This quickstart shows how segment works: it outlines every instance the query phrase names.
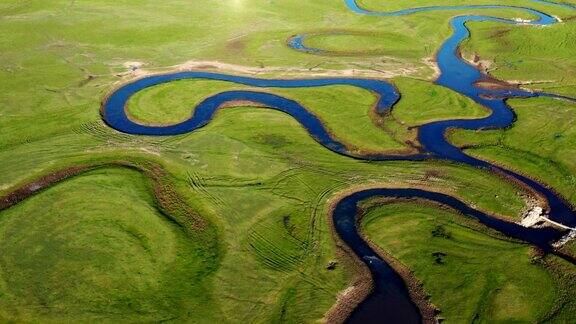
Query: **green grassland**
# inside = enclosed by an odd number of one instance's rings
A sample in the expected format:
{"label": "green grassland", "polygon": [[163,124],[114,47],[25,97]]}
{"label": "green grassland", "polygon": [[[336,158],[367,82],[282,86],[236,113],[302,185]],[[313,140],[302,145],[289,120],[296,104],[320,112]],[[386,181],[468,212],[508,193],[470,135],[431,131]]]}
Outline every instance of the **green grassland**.
{"label": "green grassland", "polygon": [[[567,280],[571,277],[560,277],[557,272],[543,265],[563,262],[550,257],[542,261],[532,254],[529,246],[508,241],[471,223],[453,211],[435,206],[406,201],[369,206],[361,222],[363,231],[376,245],[390,253],[413,271],[415,277],[422,282],[425,290],[430,294],[431,302],[442,310],[440,315],[447,323],[494,322],[547,322],[565,323],[572,320],[571,310],[575,309],[576,303],[572,297],[576,287]],[[564,275],[576,276],[576,269],[569,267]],[[556,304],[567,303],[561,312],[557,312]],[[570,289],[567,293],[558,287]]]}
{"label": "green grassland", "polygon": [[[495,4],[489,0],[415,0],[411,3],[395,2],[389,2],[374,0],[356,0],[360,7],[372,10],[389,11],[401,10],[401,9],[431,6],[449,6],[472,5],[491,5]],[[565,10],[549,4],[540,3],[529,1],[507,0],[498,1],[498,5],[506,5],[528,7],[546,11]],[[549,2],[566,3],[575,3],[575,0],[565,0],[561,1],[551,1]],[[458,9],[453,11],[457,12],[462,10]],[[513,9],[501,9],[504,10],[515,10]]]}
{"label": "green grassland", "polygon": [[217,320],[207,278],[217,265],[217,260],[208,263],[202,251],[205,247],[188,236],[184,230],[164,216],[156,207],[147,179],[135,170],[108,168],[89,172],[51,188],[3,213],[0,222],[1,253],[0,316],[1,321],[48,321],[52,322],[73,321],[158,321],[174,319],[185,320],[200,316]]}
{"label": "green grassland", "polygon": [[471,24],[474,36],[467,41],[463,48],[464,55],[468,57],[475,53],[484,60],[492,62],[488,69],[491,75],[504,80],[511,80],[522,83],[526,88],[576,97],[576,64],[572,55],[576,50],[576,45],[573,41],[576,37],[576,24],[573,23],[576,18],[576,14],[572,11],[570,16],[563,16],[564,22],[554,25],[541,28],[536,32],[531,32],[530,27],[522,27],[518,28],[490,23]]}
{"label": "green grassland", "polygon": [[[95,146],[89,155],[65,151],[75,148],[71,140],[62,149],[47,156],[37,155],[31,163],[47,164],[46,160],[59,161],[47,169],[58,169],[66,165],[134,157],[162,162],[165,168],[178,179],[180,190],[189,192],[194,202],[209,215],[217,215],[220,232],[218,238],[224,245],[220,263],[213,275],[215,282],[211,292],[224,318],[234,322],[256,317],[262,320],[277,320],[281,315],[294,317],[293,321],[304,321],[320,318],[334,302],[337,292],[345,288],[350,277],[348,270],[342,266],[333,271],[326,270],[326,265],[332,260],[337,259],[327,221],[326,200],[337,192],[353,186],[376,182],[391,186],[422,185],[438,190],[449,190],[458,196],[494,213],[515,217],[524,204],[515,189],[495,176],[486,174],[479,170],[438,163],[401,163],[369,164],[337,156],[316,144],[296,122],[284,114],[259,108],[243,107],[223,110],[214,122],[201,131],[164,143],[134,142],[103,128],[100,135],[89,134],[75,135],[75,140],[84,137],[92,140]],[[18,160],[14,154],[27,155],[38,150],[33,143],[24,150],[16,150],[9,155]],[[92,191],[79,197],[86,204],[75,208],[84,210],[91,207]],[[151,154],[144,154],[144,149],[151,152],[161,152],[161,157]],[[495,196],[484,195],[489,189]],[[110,196],[110,200],[114,202],[117,196]],[[193,317],[197,321],[203,317]]]}
{"label": "green grassland", "polygon": [[321,119],[331,133],[349,146],[351,150],[360,152],[373,151],[383,152],[409,149],[405,141],[414,140],[415,133],[408,131],[408,128],[439,119],[456,118],[479,118],[488,114],[482,107],[442,87],[436,86],[424,81],[407,78],[399,78],[394,81],[399,90],[408,100],[401,100],[392,111],[393,118],[386,118],[376,114],[374,108],[378,98],[367,90],[346,86],[329,86],[314,88],[288,89],[273,89],[251,88],[224,81],[192,80],[178,81],[149,88],[136,94],[128,104],[128,111],[132,119],[149,124],[173,124],[190,118],[194,111],[194,107],[204,99],[219,92],[235,90],[246,90],[272,92],[297,101]]}
{"label": "green grassland", "polygon": [[[137,165],[158,164],[171,176],[170,186],[212,225],[207,229],[185,229],[170,220],[173,215],[157,206],[148,177],[132,169],[109,167],[88,172],[57,184],[0,214],[0,315],[3,321],[25,322],[68,321],[312,322],[321,319],[353,277],[353,270],[338,258],[328,223],[327,201],[345,189],[368,184],[409,187],[417,186],[452,194],[487,212],[516,220],[524,206],[522,190],[485,171],[442,162],[402,162],[368,163],[339,156],[318,145],[293,118],[282,113],[245,104],[221,110],[211,124],[191,134],[169,137],[128,136],[112,130],[102,123],[99,112],[101,101],[113,88],[131,78],[126,62],[143,62],[149,71],[160,72],[187,61],[216,61],[253,67],[313,69],[373,69],[398,73],[392,80],[404,97],[388,117],[370,115],[375,96],[365,91],[345,86],[311,89],[260,89],[298,100],[323,120],[335,136],[357,151],[391,151],[408,148],[416,135],[412,127],[435,119],[484,117],[487,111],[466,99],[428,82],[435,72],[424,62],[450,33],[447,21],[455,12],[441,12],[389,18],[351,15],[340,0],[306,1],[206,0],[202,5],[183,0],[151,1],[27,1],[5,0],[0,5],[0,194],[5,194],[23,182],[69,166],[126,160]],[[227,89],[250,89],[222,82],[193,80],[176,82],[147,89],[131,99],[128,109],[133,118],[149,123],[174,123],[189,117],[199,100]],[[505,247],[507,256],[519,262],[514,271],[525,271],[540,284],[555,282],[556,278],[541,267],[530,265],[526,246],[494,241],[472,231],[457,231],[483,247],[478,269],[470,265],[465,271],[479,273],[491,254],[489,247]],[[568,127],[561,122],[572,118],[570,107],[554,101],[564,111],[552,128],[564,134],[556,148],[565,151],[565,168],[541,175],[568,197],[571,189],[562,172],[573,174]],[[358,52],[327,56],[308,55],[288,49],[285,42],[292,34],[317,32],[309,41],[336,51],[358,48]],[[499,297],[526,295],[519,305],[518,319],[540,319],[549,308],[541,304],[528,311],[529,301],[541,292],[512,287]],[[426,249],[426,226],[413,229],[425,234],[411,242],[415,254]],[[490,269],[498,283],[508,280],[513,272],[496,265]],[[331,34],[335,26],[364,33],[360,38]],[[494,135],[458,133],[462,143]],[[560,292],[544,287],[541,299],[549,303]],[[546,119],[561,110],[542,102]],[[497,316],[507,302],[491,299]],[[437,300],[449,315],[455,305]],[[514,102],[515,107],[534,105],[535,100]],[[513,12],[488,11],[505,17],[519,16]],[[282,72],[263,72],[263,77],[283,77]],[[339,262],[334,271],[325,268],[333,259]],[[445,277],[460,270],[446,267]],[[413,5],[400,1],[388,8]],[[567,17],[564,10],[552,9],[556,15]],[[544,127],[539,133],[553,143]],[[525,172],[540,175],[532,165]],[[444,248],[461,249],[462,243]],[[441,1],[417,1],[425,5]],[[465,293],[479,298],[470,288]],[[521,169],[515,159],[510,165]]]}
{"label": "green grassland", "polygon": [[[573,103],[544,98],[510,101],[519,119],[510,129],[481,132],[455,131],[449,138],[458,145],[468,148],[467,152],[480,158],[487,159],[537,178],[554,188],[572,203],[576,203],[574,189],[576,185],[574,157],[574,142],[576,138],[573,129],[576,111]],[[571,96],[576,96],[574,90],[576,65],[571,54],[576,51],[576,44],[573,40],[576,32],[573,12],[571,16],[565,16],[563,23],[544,28],[533,33],[526,27],[517,28],[489,23],[471,24],[473,37],[465,43],[463,52],[466,57],[475,54],[491,62],[488,72],[495,77],[521,83],[525,88]]]}
{"label": "green grassland", "polygon": [[460,130],[452,132],[450,138],[457,145],[469,147],[466,152],[484,159],[490,160],[542,180],[545,183],[554,188],[572,203],[576,205],[576,195],[574,189],[576,185],[576,151],[575,147],[576,139],[576,134],[574,126],[576,122],[576,106],[572,103],[546,98],[539,98],[526,100],[511,100],[510,102],[518,117],[517,121],[510,129],[478,132]]}

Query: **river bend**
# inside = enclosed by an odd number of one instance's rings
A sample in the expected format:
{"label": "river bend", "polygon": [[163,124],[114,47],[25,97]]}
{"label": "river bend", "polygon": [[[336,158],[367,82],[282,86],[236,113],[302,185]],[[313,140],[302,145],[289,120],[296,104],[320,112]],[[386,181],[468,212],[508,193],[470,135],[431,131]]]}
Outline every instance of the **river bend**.
{"label": "river bend", "polygon": [[[117,89],[106,98],[102,106],[102,117],[108,126],[125,133],[139,135],[169,136],[191,132],[208,124],[213,118],[218,109],[227,103],[237,101],[251,101],[288,114],[297,120],[318,143],[336,153],[354,158],[373,161],[438,159],[461,163],[504,174],[520,182],[546,198],[549,206],[549,218],[570,227],[576,227],[576,215],[571,206],[551,189],[528,177],[470,156],[447,141],[445,137],[446,131],[452,128],[473,130],[509,127],[515,121],[515,113],[505,101],[510,98],[525,98],[543,96],[572,99],[547,93],[533,92],[514,88],[493,90],[479,87],[477,82],[490,78],[460,57],[458,50],[461,43],[471,35],[466,23],[490,21],[506,24],[550,25],[560,22],[556,17],[528,7],[493,5],[439,6],[412,8],[389,12],[378,12],[363,8],[354,0],[344,0],[351,13],[382,17],[407,15],[430,11],[498,9],[521,11],[536,17],[530,21],[520,21],[480,15],[461,15],[453,17],[450,21],[453,33],[439,48],[436,58],[440,73],[435,83],[467,97],[492,111],[488,117],[470,120],[456,119],[433,122],[420,126],[418,138],[423,148],[422,153],[413,155],[361,154],[350,152],[345,145],[332,135],[317,117],[296,101],[262,91],[229,91],[216,94],[198,104],[192,116],[187,120],[173,125],[157,126],[144,125],[130,119],[126,111],[126,105],[131,96],[144,89],[164,83],[187,79],[203,79],[227,81],[259,88],[283,88],[316,87],[332,85],[346,85],[367,89],[378,95],[376,113],[383,114],[390,110],[400,98],[398,91],[392,84],[382,80],[355,78],[287,79],[261,79],[218,73],[188,71],[148,76],[129,83]],[[337,234],[370,269],[374,283],[374,291],[351,315],[348,322],[360,322],[417,323],[423,320],[419,310],[411,299],[403,279],[362,238],[358,231],[357,224],[358,203],[372,197],[413,198],[424,199],[446,205],[506,235],[535,245],[546,251],[552,251],[550,244],[564,235],[561,231],[549,228],[532,229],[502,220],[474,209],[457,199],[443,194],[417,189],[388,189],[382,188],[358,191],[337,202],[332,216]],[[291,36],[287,44],[295,50],[317,55],[323,54],[323,49],[306,47],[307,34]],[[530,0],[538,3],[575,9],[574,5],[538,0]]]}

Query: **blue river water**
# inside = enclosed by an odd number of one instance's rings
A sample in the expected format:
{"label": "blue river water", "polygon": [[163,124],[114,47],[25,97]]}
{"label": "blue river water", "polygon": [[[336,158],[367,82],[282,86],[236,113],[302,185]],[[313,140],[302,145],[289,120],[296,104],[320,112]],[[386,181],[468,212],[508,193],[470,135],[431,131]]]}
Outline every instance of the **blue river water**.
{"label": "blue river water", "polygon": [[417,307],[412,301],[403,280],[363,239],[360,235],[357,226],[358,203],[369,198],[380,196],[394,198],[417,198],[440,203],[459,211],[462,215],[470,217],[491,228],[495,229],[508,236],[525,241],[540,247],[546,251],[550,250],[549,242],[560,238],[562,233],[550,228],[526,228],[520,225],[499,219],[472,208],[455,198],[444,194],[416,189],[394,189],[379,188],[360,191],[352,194],[339,201],[334,209],[333,216],[336,231],[341,238],[366,264],[369,268],[373,277],[375,287],[374,291],[352,314],[348,321],[355,323],[377,322],[382,323],[416,323],[422,321]]}
{"label": "blue river water", "polygon": [[254,87],[271,88],[290,88],[317,87],[333,85],[348,85],[369,90],[379,95],[375,108],[377,113],[382,114],[391,108],[399,99],[400,95],[394,86],[384,81],[371,79],[334,78],[312,79],[295,79],[291,80],[277,79],[262,79],[206,72],[195,72],[191,71],[145,77],[125,85],[113,92],[104,102],[102,111],[103,119],[111,127],[127,134],[168,136],[191,132],[208,124],[222,105],[232,101],[248,101],[261,103],[267,107],[287,113],[298,121],[318,143],[337,153],[355,158],[374,160],[423,160],[427,155],[421,154],[397,156],[382,154],[356,155],[348,151],[345,145],[336,139],[326,128],[318,118],[297,102],[280,96],[264,92],[248,91],[230,91],[217,94],[206,99],[197,105],[193,115],[190,119],[173,125],[163,126],[153,126],[140,124],[130,119],[125,109],[126,104],[132,95],[141,90],[149,87],[179,80],[202,79],[225,81],[233,82]]}
{"label": "blue river water", "polygon": [[[369,90],[380,96],[375,108],[377,113],[384,114],[401,98],[398,90],[387,81],[357,78],[285,79],[262,79],[207,72],[181,72],[145,77],[122,86],[107,97],[102,106],[102,117],[109,126],[124,133],[139,135],[169,136],[191,132],[208,124],[222,105],[235,101],[252,101],[288,114],[297,120],[318,143],[338,154],[371,161],[441,159],[502,173],[519,181],[545,197],[549,206],[549,218],[571,227],[576,226],[576,215],[572,207],[551,189],[525,176],[470,156],[448,142],[445,136],[447,130],[453,128],[473,130],[508,127],[515,121],[515,115],[505,99],[516,97],[525,98],[543,96],[572,99],[545,93],[531,92],[514,88],[493,90],[477,87],[476,83],[487,78],[482,72],[462,59],[458,53],[458,46],[471,35],[465,23],[491,21],[506,24],[550,25],[559,22],[556,18],[540,11],[523,7],[494,5],[440,6],[413,8],[390,12],[374,12],[360,7],[355,0],[345,0],[347,6],[353,13],[375,16],[398,16],[430,11],[453,10],[501,9],[522,11],[536,18],[528,22],[477,15],[463,15],[454,17],[449,21],[454,33],[441,45],[436,56],[440,74],[436,83],[461,94],[490,109],[491,113],[488,117],[470,120],[456,119],[429,123],[419,127],[418,138],[423,148],[422,153],[411,155],[394,155],[380,154],[360,155],[349,151],[346,146],[331,134],[318,118],[297,102],[274,94],[256,91],[228,91],[211,96],[198,104],[192,117],[178,124],[162,126],[153,126],[137,123],[128,117],[125,107],[131,96],[146,88],[183,79],[205,79],[226,81],[261,88],[283,88],[316,87],[332,85],[348,85]],[[504,221],[471,208],[455,198],[438,193],[414,189],[372,189],[354,193],[339,202],[332,215],[337,233],[342,239],[369,268],[374,279],[374,291],[352,314],[348,322],[358,322],[417,323],[423,320],[419,310],[412,300],[402,279],[361,237],[357,228],[357,206],[360,201],[377,196],[426,199],[447,205],[476,220],[511,237],[536,245],[546,251],[552,251],[550,244],[564,234],[559,230],[525,228],[513,223]],[[322,54],[322,50],[305,46],[306,35],[296,35],[288,40],[288,45],[294,49],[312,54]],[[538,0],[530,1],[576,9],[571,5]]]}

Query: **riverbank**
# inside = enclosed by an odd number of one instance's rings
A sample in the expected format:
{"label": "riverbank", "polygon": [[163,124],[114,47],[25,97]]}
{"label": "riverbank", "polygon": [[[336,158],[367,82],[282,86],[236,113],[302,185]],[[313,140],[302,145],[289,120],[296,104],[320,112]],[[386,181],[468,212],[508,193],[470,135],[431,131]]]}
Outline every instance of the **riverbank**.
{"label": "riverbank", "polygon": [[[509,240],[466,219],[451,210],[415,201],[375,201],[361,222],[362,230],[377,246],[388,251],[406,265],[423,284],[423,288],[430,294],[430,299],[440,310],[439,318],[449,321],[468,321],[474,318],[532,320],[555,319],[560,321],[569,317],[568,313],[552,315],[558,300],[566,300],[564,287],[570,287],[569,280],[557,277],[557,271],[545,264],[549,262],[565,262],[551,255],[545,257],[533,252],[529,246]],[[547,260],[542,263],[537,260]]]}

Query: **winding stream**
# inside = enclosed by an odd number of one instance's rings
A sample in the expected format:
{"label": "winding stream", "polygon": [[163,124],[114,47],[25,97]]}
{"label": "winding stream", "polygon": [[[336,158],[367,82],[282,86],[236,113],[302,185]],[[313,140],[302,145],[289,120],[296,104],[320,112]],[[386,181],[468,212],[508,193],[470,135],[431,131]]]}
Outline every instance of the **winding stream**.
{"label": "winding stream", "polygon": [[[550,25],[558,22],[557,18],[537,10],[515,6],[490,5],[444,6],[413,8],[391,12],[375,12],[360,7],[355,0],[345,0],[346,5],[353,13],[375,16],[397,16],[429,11],[475,9],[506,9],[523,11],[535,17],[532,21],[519,21],[479,15],[463,15],[454,17],[449,21],[454,33],[441,45],[436,56],[440,73],[436,83],[461,94],[488,108],[492,112],[488,117],[470,120],[456,119],[433,122],[420,126],[418,138],[423,148],[423,153],[411,155],[359,154],[350,152],[344,144],[330,134],[318,118],[297,102],[270,93],[254,91],[230,91],[219,93],[204,100],[196,108],[192,117],[178,124],[163,126],[152,126],[140,124],[128,118],[125,107],[131,96],[148,87],[184,79],[205,79],[227,81],[254,87],[275,88],[318,87],[332,85],[347,85],[370,90],[379,96],[375,111],[383,115],[401,98],[395,87],[385,81],[359,78],[283,79],[262,79],[207,72],[181,72],[145,77],[120,87],[107,97],[102,106],[102,117],[110,127],[125,133],[141,135],[158,135],[167,136],[191,132],[208,124],[218,109],[226,103],[236,101],[251,101],[289,114],[297,120],[319,144],[337,153],[358,159],[381,161],[438,159],[461,163],[504,174],[515,179],[545,197],[549,205],[549,218],[570,227],[576,227],[576,215],[569,204],[552,190],[527,177],[468,155],[448,142],[444,135],[449,128],[474,130],[509,127],[513,122],[516,116],[505,100],[515,97],[523,98],[546,96],[570,99],[552,94],[513,89],[490,90],[478,87],[476,83],[489,77],[459,57],[458,48],[462,41],[471,35],[465,23],[489,21],[510,24]],[[549,228],[528,228],[493,217],[472,208],[455,198],[443,194],[416,189],[381,189],[362,190],[347,196],[337,203],[332,215],[337,233],[343,240],[370,269],[374,282],[375,290],[351,315],[349,322],[390,322],[417,323],[423,321],[420,311],[412,300],[402,279],[361,237],[356,226],[357,206],[360,201],[377,196],[400,198],[420,198],[444,204],[506,235],[531,243],[547,251],[551,251],[551,242],[556,241],[563,235],[561,231]],[[306,35],[296,35],[287,42],[293,49],[313,54],[322,54],[322,49],[306,47]],[[575,9],[573,5],[537,0],[530,1]]]}

